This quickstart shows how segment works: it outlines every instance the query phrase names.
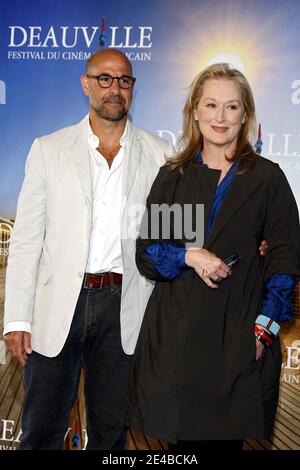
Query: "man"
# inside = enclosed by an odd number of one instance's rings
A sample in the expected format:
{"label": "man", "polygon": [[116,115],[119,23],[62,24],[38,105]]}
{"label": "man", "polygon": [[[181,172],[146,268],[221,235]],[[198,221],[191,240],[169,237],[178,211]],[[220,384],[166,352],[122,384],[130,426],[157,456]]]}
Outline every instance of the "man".
{"label": "man", "polygon": [[69,414],[76,396],[81,367],[85,374],[85,394],[87,414],[88,449],[122,449],[125,443],[125,408],[128,372],[146,304],[153,286],[139,274],[135,264],[135,238],[142,213],[136,214],[135,205],[143,206],[159,167],[164,163],[164,156],[172,153],[172,146],[165,141],[133,126],[127,118],[131,103],[134,81],[131,64],[125,55],[118,51],[110,49],[96,52],[87,63],[86,73],[81,77],[82,88],[90,103],[89,116],[84,118],[80,123],[35,140],[28,156],[25,177],[18,203],[17,214],[11,241],[7,271],[4,328],[5,339],[12,354],[24,366],[25,398],[22,424],[23,434],[20,449],[61,449],[68,424]]}

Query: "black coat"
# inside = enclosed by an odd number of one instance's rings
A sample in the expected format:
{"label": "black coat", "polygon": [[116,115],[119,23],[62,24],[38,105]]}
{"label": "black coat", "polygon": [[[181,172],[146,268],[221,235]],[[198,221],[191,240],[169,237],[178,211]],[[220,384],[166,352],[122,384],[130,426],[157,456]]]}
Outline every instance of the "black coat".
{"label": "black coat", "polygon": [[[253,326],[259,311],[265,281],[275,273],[299,274],[299,221],[297,207],[287,180],[278,165],[258,156],[253,170],[236,176],[227,193],[204,246],[222,259],[237,251],[242,260],[233,268],[232,275],[220,283],[218,289],[210,289],[193,270],[188,268],[177,278],[171,281],[162,279],[144,252],[145,247],[156,241],[137,239],[136,263],[141,273],[147,278],[157,281],[149,300],[134,357],[129,386],[129,425],[149,435],[172,442],[180,440],[265,438],[271,434],[277,406],[281,363],[280,343],[277,338],[257,362],[255,358],[256,348]],[[155,180],[147,202],[148,208],[155,203],[204,204],[206,225],[221,171],[211,169],[191,161],[187,166],[183,175],[177,170],[170,171],[163,167]],[[268,240],[269,248],[265,259],[259,255],[258,248],[263,238]],[[183,239],[176,242],[183,244],[187,241]]]}

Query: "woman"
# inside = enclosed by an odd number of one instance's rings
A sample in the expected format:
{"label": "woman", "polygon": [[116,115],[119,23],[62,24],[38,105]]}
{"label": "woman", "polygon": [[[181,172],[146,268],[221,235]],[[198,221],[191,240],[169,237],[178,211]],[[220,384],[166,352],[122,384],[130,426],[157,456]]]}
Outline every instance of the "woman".
{"label": "woman", "polygon": [[[291,305],[288,297],[299,274],[299,221],[296,204],[287,180],[278,165],[255,154],[249,140],[255,127],[255,109],[251,89],[245,77],[238,71],[225,64],[216,64],[207,68],[194,79],[184,109],[184,127],[179,154],[162,167],[154,183],[147,202],[148,211],[144,218],[148,225],[148,234],[138,239],[136,261],[140,271],[146,278],[157,281],[146,310],[134,358],[129,388],[129,425],[145,433],[183,447],[198,446],[202,440],[217,448],[226,444],[226,449],[240,449],[245,438],[263,439],[270,435],[276,414],[281,364],[278,321],[291,318]],[[187,246],[187,239],[184,234],[180,237],[175,235],[175,223],[171,219],[169,240],[164,239],[161,226],[159,239],[153,238],[153,209],[157,204],[178,205],[183,209],[185,204],[204,204],[205,238],[203,247]],[[265,259],[258,255],[258,245],[262,237],[268,240],[269,248]],[[230,269],[223,260],[235,253],[238,262]]]}

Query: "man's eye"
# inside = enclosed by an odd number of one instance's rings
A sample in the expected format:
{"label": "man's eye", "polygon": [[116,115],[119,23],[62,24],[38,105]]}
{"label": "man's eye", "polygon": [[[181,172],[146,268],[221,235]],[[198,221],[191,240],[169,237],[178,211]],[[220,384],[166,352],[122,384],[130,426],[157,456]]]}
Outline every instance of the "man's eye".
{"label": "man's eye", "polygon": [[108,76],[102,76],[98,78],[100,79],[99,80],[104,83],[108,82],[109,80],[110,82],[110,77]]}

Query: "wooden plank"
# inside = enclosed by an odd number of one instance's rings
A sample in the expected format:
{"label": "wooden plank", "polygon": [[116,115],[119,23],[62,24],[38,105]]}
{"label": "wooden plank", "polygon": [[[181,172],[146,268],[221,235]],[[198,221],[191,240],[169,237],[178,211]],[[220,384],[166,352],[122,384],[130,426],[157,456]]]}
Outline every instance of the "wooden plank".
{"label": "wooden plank", "polygon": [[152,437],[147,436],[145,435],[144,437],[149,450],[163,450],[163,448],[160,441]]}
{"label": "wooden plank", "polygon": [[21,415],[24,397],[24,392],[23,381],[20,381],[19,386],[16,392],[15,398],[10,409],[6,419],[14,422],[14,441],[10,442],[8,442],[10,448],[12,448],[17,449],[19,446],[19,442],[15,442],[15,441],[19,435],[20,430],[21,426]]}
{"label": "wooden plank", "polygon": [[145,436],[141,433],[133,429],[131,429],[131,434],[136,450],[149,450],[149,447],[146,440]]}
{"label": "wooden plank", "polygon": [[[244,445],[245,450],[262,450],[266,450],[266,447],[262,445],[262,443],[261,442],[254,439],[250,439],[246,441]],[[249,449],[248,448],[249,446]]]}
{"label": "wooden plank", "polygon": [[[10,377],[10,381],[7,389],[2,401],[1,406],[1,413],[0,411],[1,418],[9,416],[10,411],[16,398],[17,393],[23,378],[21,370],[17,368],[13,376]],[[1,427],[2,425],[2,420],[1,422]]]}
{"label": "wooden plank", "polygon": [[0,388],[1,392],[0,396],[1,398],[2,391],[2,387],[1,383],[5,374],[7,374],[9,369],[13,369],[16,364],[15,365],[15,361],[7,351],[6,354],[5,358],[6,362],[5,364],[1,364],[0,367]]}
{"label": "wooden plank", "polygon": [[295,447],[300,450],[300,436],[294,433],[287,427],[282,423],[281,423],[277,420],[276,420],[274,425],[274,429],[273,431],[276,435],[277,436],[281,438],[283,442],[289,446],[289,448],[294,449]]}
{"label": "wooden plank", "polygon": [[278,408],[276,419],[277,421],[282,422],[294,432],[299,435],[300,435],[300,424],[299,420],[287,413],[284,409],[280,408]]}
{"label": "wooden plank", "polygon": [[243,450],[248,450],[246,451],[250,450],[254,450],[254,448],[252,447],[250,442],[248,441],[246,441],[243,446]]}
{"label": "wooden plank", "polygon": [[300,409],[300,397],[298,397],[294,398],[296,397],[290,394],[292,393],[287,393],[287,391],[286,390],[282,390],[280,395],[280,399],[284,399],[288,402],[297,407]]}
{"label": "wooden plank", "polygon": [[286,397],[288,400],[288,396],[289,397],[294,400],[296,400],[299,404],[300,406],[300,389],[298,390],[297,390],[284,386],[281,385],[280,390],[280,396],[282,395]]}
{"label": "wooden plank", "polygon": [[281,436],[276,432],[276,436],[275,433],[272,437],[272,442],[270,443],[270,447],[267,447],[267,450],[291,450],[291,448],[290,446],[286,444],[285,439],[283,441]]}
{"label": "wooden plank", "polygon": [[12,361],[12,365],[11,367],[6,369],[4,374],[2,378],[0,386],[1,386],[0,405],[0,415],[1,417],[3,413],[2,406],[3,401],[9,391],[9,386],[19,367],[16,361],[14,360]]}
{"label": "wooden plank", "polygon": [[[286,387],[286,388],[294,392],[299,394],[300,392],[300,384],[295,383],[291,383],[285,382],[284,383]],[[297,371],[297,374],[293,374],[297,376],[299,375],[299,380],[300,378],[300,369],[298,373]]]}
{"label": "wooden plank", "polygon": [[299,413],[300,411],[299,406],[297,406],[293,404],[289,401],[283,397],[281,397],[280,396],[279,401],[281,404],[282,408],[283,408],[287,411],[293,416],[299,419]]}
{"label": "wooden plank", "polygon": [[159,440],[159,442],[162,448],[163,449],[167,450],[168,448],[168,446],[166,442],[162,441]]}
{"label": "wooden plank", "polygon": [[125,445],[126,450],[137,450],[135,443],[135,442],[134,438],[132,434],[132,430],[130,429],[129,428],[127,436],[126,447]]}

